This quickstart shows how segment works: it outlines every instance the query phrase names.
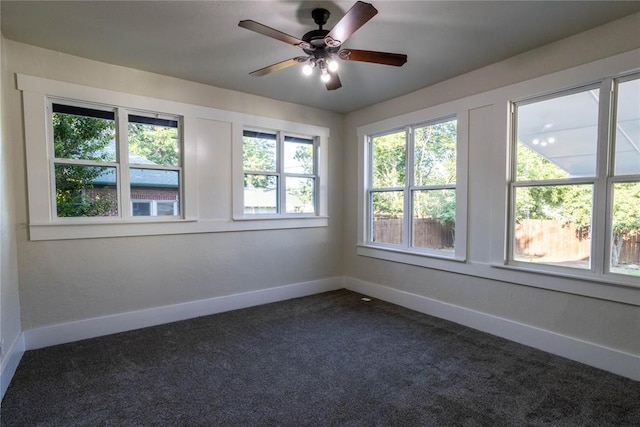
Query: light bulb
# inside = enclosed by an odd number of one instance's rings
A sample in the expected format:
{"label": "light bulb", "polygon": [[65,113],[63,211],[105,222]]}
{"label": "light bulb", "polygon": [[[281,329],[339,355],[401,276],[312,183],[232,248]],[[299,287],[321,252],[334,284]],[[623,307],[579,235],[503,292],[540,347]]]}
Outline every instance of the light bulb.
{"label": "light bulb", "polygon": [[555,138],[554,137],[550,137],[549,139],[548,137],[548,141],[549,143],[553,143],[555,142]]}
{"label": "light bulb", "polygon": [[327,83],[330,79],[331,77],[326,71],[321,75],[320,79],[321,77],[322,82]]}
{"label": "light bulb", "polygon": [[338,71],[339,65],[337,61],[333,60],[329,60],[327,64],[328,65],[328,69],[330,72],[334,72]]}
{"label": "light bulb", "polygon": [[539,140],[537,139],[533,139],[532,143],[535,145],[539,144]]}
{"label": "light bulb", "polygon": [[302,69],[303,74],[309,76],[307,75],[311,75],[313,71],[313,67],[311,65],[307,64],[305,64]]}

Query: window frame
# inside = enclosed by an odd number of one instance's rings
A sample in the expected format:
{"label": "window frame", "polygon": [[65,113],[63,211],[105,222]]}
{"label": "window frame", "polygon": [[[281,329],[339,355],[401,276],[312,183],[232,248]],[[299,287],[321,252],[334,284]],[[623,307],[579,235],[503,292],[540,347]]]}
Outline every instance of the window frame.
{"label": "window frame", "polygon": [[[130,174],[133,169],[174,171],[178,173],[178,207],[182,204],[184,195],[183,176],[183,167],[184,161],[182,157],[184,151],[183,124],[183,117],[178,115],[130,108],[119,106],[94,103],[67,99],[54,96],[46,96],[47,124],[47,150],[49,159],[50,179],[51,187],[50,191],[51,215],[52,223],[58,223],[72,224],[90,222],[118,222],[131,220],[142,221],[158,221],[157,216],[152,214],[148,216],[134,216],[131,208],[133,201],[130,192],[131,179]],[[67,159],[55,157],[54,149],[53,104],[103,111],[113,112],[115,128],[115,161],[94,161],[78,159]],[[112,216],[78,217],[61,217],[57,215],[55,176],[55,168],[56,164],[66,164],[84,166],[114,167],[116,175],[116,187],[118,215]],[[130,115],[164,119],[176,121],[179,140],[178,145],[179,151],[178,166],[156,165],[133,163],[129,161],[128,127]],[[163,221],[184,219],[184,215],[179,208],[178,213],[171,216],[164,216]]]}
{"label": "window frame", "polygon": [[[275,152],[275,171],[269,171],[248,170],[243,168],[243,179],[245,175],[263,176],[267,177],[272,176],[276,177],[277,184],[276,189],[276,213],[252,213],[244,211],[244,191],[243,194],[243,215],[248,218],[254,216],[263,218],[269,216],[273,217],[300,216],[309,216],[313,217],[318,216],[318,195],[317,186],[319,182],[318,169],[318,136],[304,136],[278,130],[273,130],[257,129],[248,127],[243,130],[243,150],[244,148],[244,132],[250,132],[261,133],[275,136],[276,149]],[[313,205],[314,209],[314,213],[303,213],[287,212],[286,205],[286,181],[287,177],[300,178],[308,178],[313,179],[314,183]],[[313,159],[312,166],[314,172],[310,174],[298,173],[289,173],[285,171],[285,165],[284,152],[288,137],[307,140],[312,147]]]}
{"label": "window frame", "polygon": [[[509,101],[509,125],[507,197],[508,203],[505,239],[504,266],[521,270],[533,272],[638,286],[636,276],[611,271],[611,237],[613,222],[613,188],[616,183],[627,182],[635,183],[640,182],[640,174],[615,175],[616,119],[617,107],[616,100],[618,84],[622,82],[640,79],[640,73],[636,72],[612,75],[591,82],[548,91],[543,94],[517,98]],[[552,99],[595,88],[599,88],[598,118],[595,175],[587,177],[572,177],[548,180],[517,181],[517,106]],[[515,192],[517,188],[527,188],[552,185],[582,185],[589,184],[593,187],[591,219],[590,268],[579,268],[538,263],[531,263],[515,260],[514,250],[515,224]]]}
{"label": "window frame", "polygon": [[[28,224],[28,237],[30,241],[180,234],[328,227],[328,154],[331,128],[322,126],[174,101],[16,73],[16,85],[22,96],[22,113],[26,163]],[[77,100],[84,105],[91,104],[123,107],[136,112],[158,111],[182,118],[182,174],[181,217],[160,216],[148,218],[134,217],[111,220],[78,217],[78,221],[52,221],[51,180],[47,139],[49,132],[46,107],[48,96],[67,101]],[[296,134],[318,136],[318,211],[316,216],[290,216],[275,218],[244,218],[242,214],[242,131],[244,127],[279,129]],[[211,185],[219,182],[223,185]]]}
{"label": "window frame", "polygon": [[[464,108],[461,100],[410,113],[358,128],[359,150],[359,174],[360,178],[358,216],[360,225],[358,229],[358,254],[423,266],[447,269],[450,262],[465,263],[467,256],[468,145],[468,109]],[[440,250],[413,246],[412,227],[413,218],[412,203],[413,192],[424,188],[431,189],[435,186],[414,186],[413,165],[414,132],[408,130],[446,122],[453,119],[457,121],[456,161],[456,235],[453,255]],[[372,139],[378,136],[390,134],[401,130],[408,132],[405,144],[406,156],[405,184],[401,187],[378,189],[373,188],[373,160]],[[403,192],[403,245],[388,244],[372,241],[373,214],[371,203],[371,193],[382,190],[387,191],[395,190]]]}
{"label": "window frame", "polygon": [[[233,221],[291,220],[296,219],[324,219],[328,217],[326,178],[328,166],[325,146],[329,135],[326,128],[311,126],[305,128],[286,122],[279,122],[277,128],[250,124],[237,125],[237,135],[234,144],[234,185],[233,192],[234,206]],[[245,212],[244,199],[244,174],[275,176],[278,182],[277,197],[277,213],[253,213]],[[276,135],[276,171],[253,171],[243,169],[244,131]],[[304,213],[286,212],[286,177],[314,178],[314,213]],[[284,170],[284,149],[287,137],[297,138],[312,141],[313,151],[313,174],[289,173]]]}

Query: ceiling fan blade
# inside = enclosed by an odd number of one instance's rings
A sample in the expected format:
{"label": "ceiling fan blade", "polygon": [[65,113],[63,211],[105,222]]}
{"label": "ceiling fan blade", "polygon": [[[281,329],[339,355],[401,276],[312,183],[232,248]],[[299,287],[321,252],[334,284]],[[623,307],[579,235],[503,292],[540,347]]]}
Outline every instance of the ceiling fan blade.
{"label": "ceiling fan blade", "polygon": [[304,49],[312,49],[312,47],[306,42],[295,37],[252,20],[244,20],[239,22],[238,26],[255,32],[292,45],[294,46],[298,46]]}
{"label": "ceiling fan blade", "polygon": [[324,42],[331,47],[338,47],[343,43],[355,32],[379,12],[370,4],[358,0],[352,7],[332,29],[325,37]]}
{"label": "ceiling fan blade", "polygon": [[300,63],[306,61],[309,57],[302,56],[300,57],[296,57],[270,65],[261,69],[251,72],[250,75],[259,77],[273,72],[278,71],[283,69]]}
{"label": "ceiling fan blade", "polygon": [[395,66],[401,66],[407,62],[407,55],[403,54],[382,52],[364,50],[348,49],[344,49],[339,52],[339,57],[344,60],[374,63]]}
{"label": "ceiling fan blade", "polygon": [[325,83],[327,90],[334,90],[338,89],[342,87],[340,79],[337,73],[333,72],[329,72],[329,73],[331,77],[329,81]]}

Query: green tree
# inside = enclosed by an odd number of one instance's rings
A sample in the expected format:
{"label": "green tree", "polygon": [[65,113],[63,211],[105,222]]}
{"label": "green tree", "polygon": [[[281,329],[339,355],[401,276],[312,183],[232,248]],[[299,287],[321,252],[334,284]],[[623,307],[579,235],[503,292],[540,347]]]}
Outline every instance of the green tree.
{"label": "green tree", "polygon": [[[405,131],[375,137],[372,144],[373,152],[373,188],[379,188],[404,187],[406,171],[406,140]],[[398,193],[392,192],[374,198],[374,212],[378,215],[386,217],[402,217],[403,213],[403,202],[402,197],[398,197]]]}
{"label": "green tree", "polygon": [[[96,161],[115,161],[114,139],[115,135],[115,123],[111,120],[65,114],[53,113],[54,151],[56,158]],[[97,216],[109,215],[117,209],[117,200],[106,188],[94,189],[94,183],[97,178],[106,172],[108,168],[92,166],[64,164],[56,164],[55,170],[57,216],[64,217]]]}
{"label": "green tree", "polygon": [[611,265],[614,267],[627,260],[620,260],[620,255],[623,243],[630,235],[637,235],[640,231],[640,183],[618,183],[614,185],[613,197],[614,197],[613,211],[612,234],[611,238],[612,244],[612,250]]}
{"label": "green tree", "polygon": [[129,123],[128,128],[128,147],[130,152],[147,160],[157,165],[172,166],[179,166],[179,145],[178,128],[151,125],[139,123]]}

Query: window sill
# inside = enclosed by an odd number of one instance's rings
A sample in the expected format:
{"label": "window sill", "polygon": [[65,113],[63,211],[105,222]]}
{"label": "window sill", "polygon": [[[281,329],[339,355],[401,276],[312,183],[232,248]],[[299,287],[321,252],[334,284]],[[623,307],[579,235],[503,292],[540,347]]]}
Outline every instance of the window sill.
{"label": "window sill", "polygon": [[555,268],[544,265],[534,265],[530,266],[519,264],[512,264],[492,263],[491,267],[508,271],[562,278],[592,282],[609,285],[624,286],[636,289],[640,289],[640,277],[636,276],[630,276],[612,273],[599,275],[594,274],[588,269]]}
{"label": "window sill", "polygon": [[464,263],[467,259],[458,257],[435,253],[436,252],[410,251],[403,248],[397,248],[386,246],[381,246],[366,244],[362,244],[357,246],[357,254],[359,255],[397,262],[425,267],[445,269],[447,265],[451,265],[452,262],[459,263]]}
{"label": "window sill", "polygon": [[328,217],[283,217],[278,219],[264,219],[260,221],[241,221],[217,219],[206,220],[186,219],[160,220],[146,220],[92,221],[68,223],[69,222],[33,223],[29,225],[29,239],[33,241],[120,237],[207,233],[268,230],[276,229],[312,228],[328,226]]}
{"label": "window sill", "polygon": [[457,259],[439,259],[421,254],[409,253],[385,247],[376,247],[360,244],[357,248],[357,255],[394,262],[478,278],[521,285],[618,302],[640,306],[640,281],[633,282],[635,277],[628,278],[623,276],[618,280],[619,275],[610,275],[599,277],[567,273],[559,273],[555,271],[545,271],[521,266],[505,265],[498,263],[488,263]]}

